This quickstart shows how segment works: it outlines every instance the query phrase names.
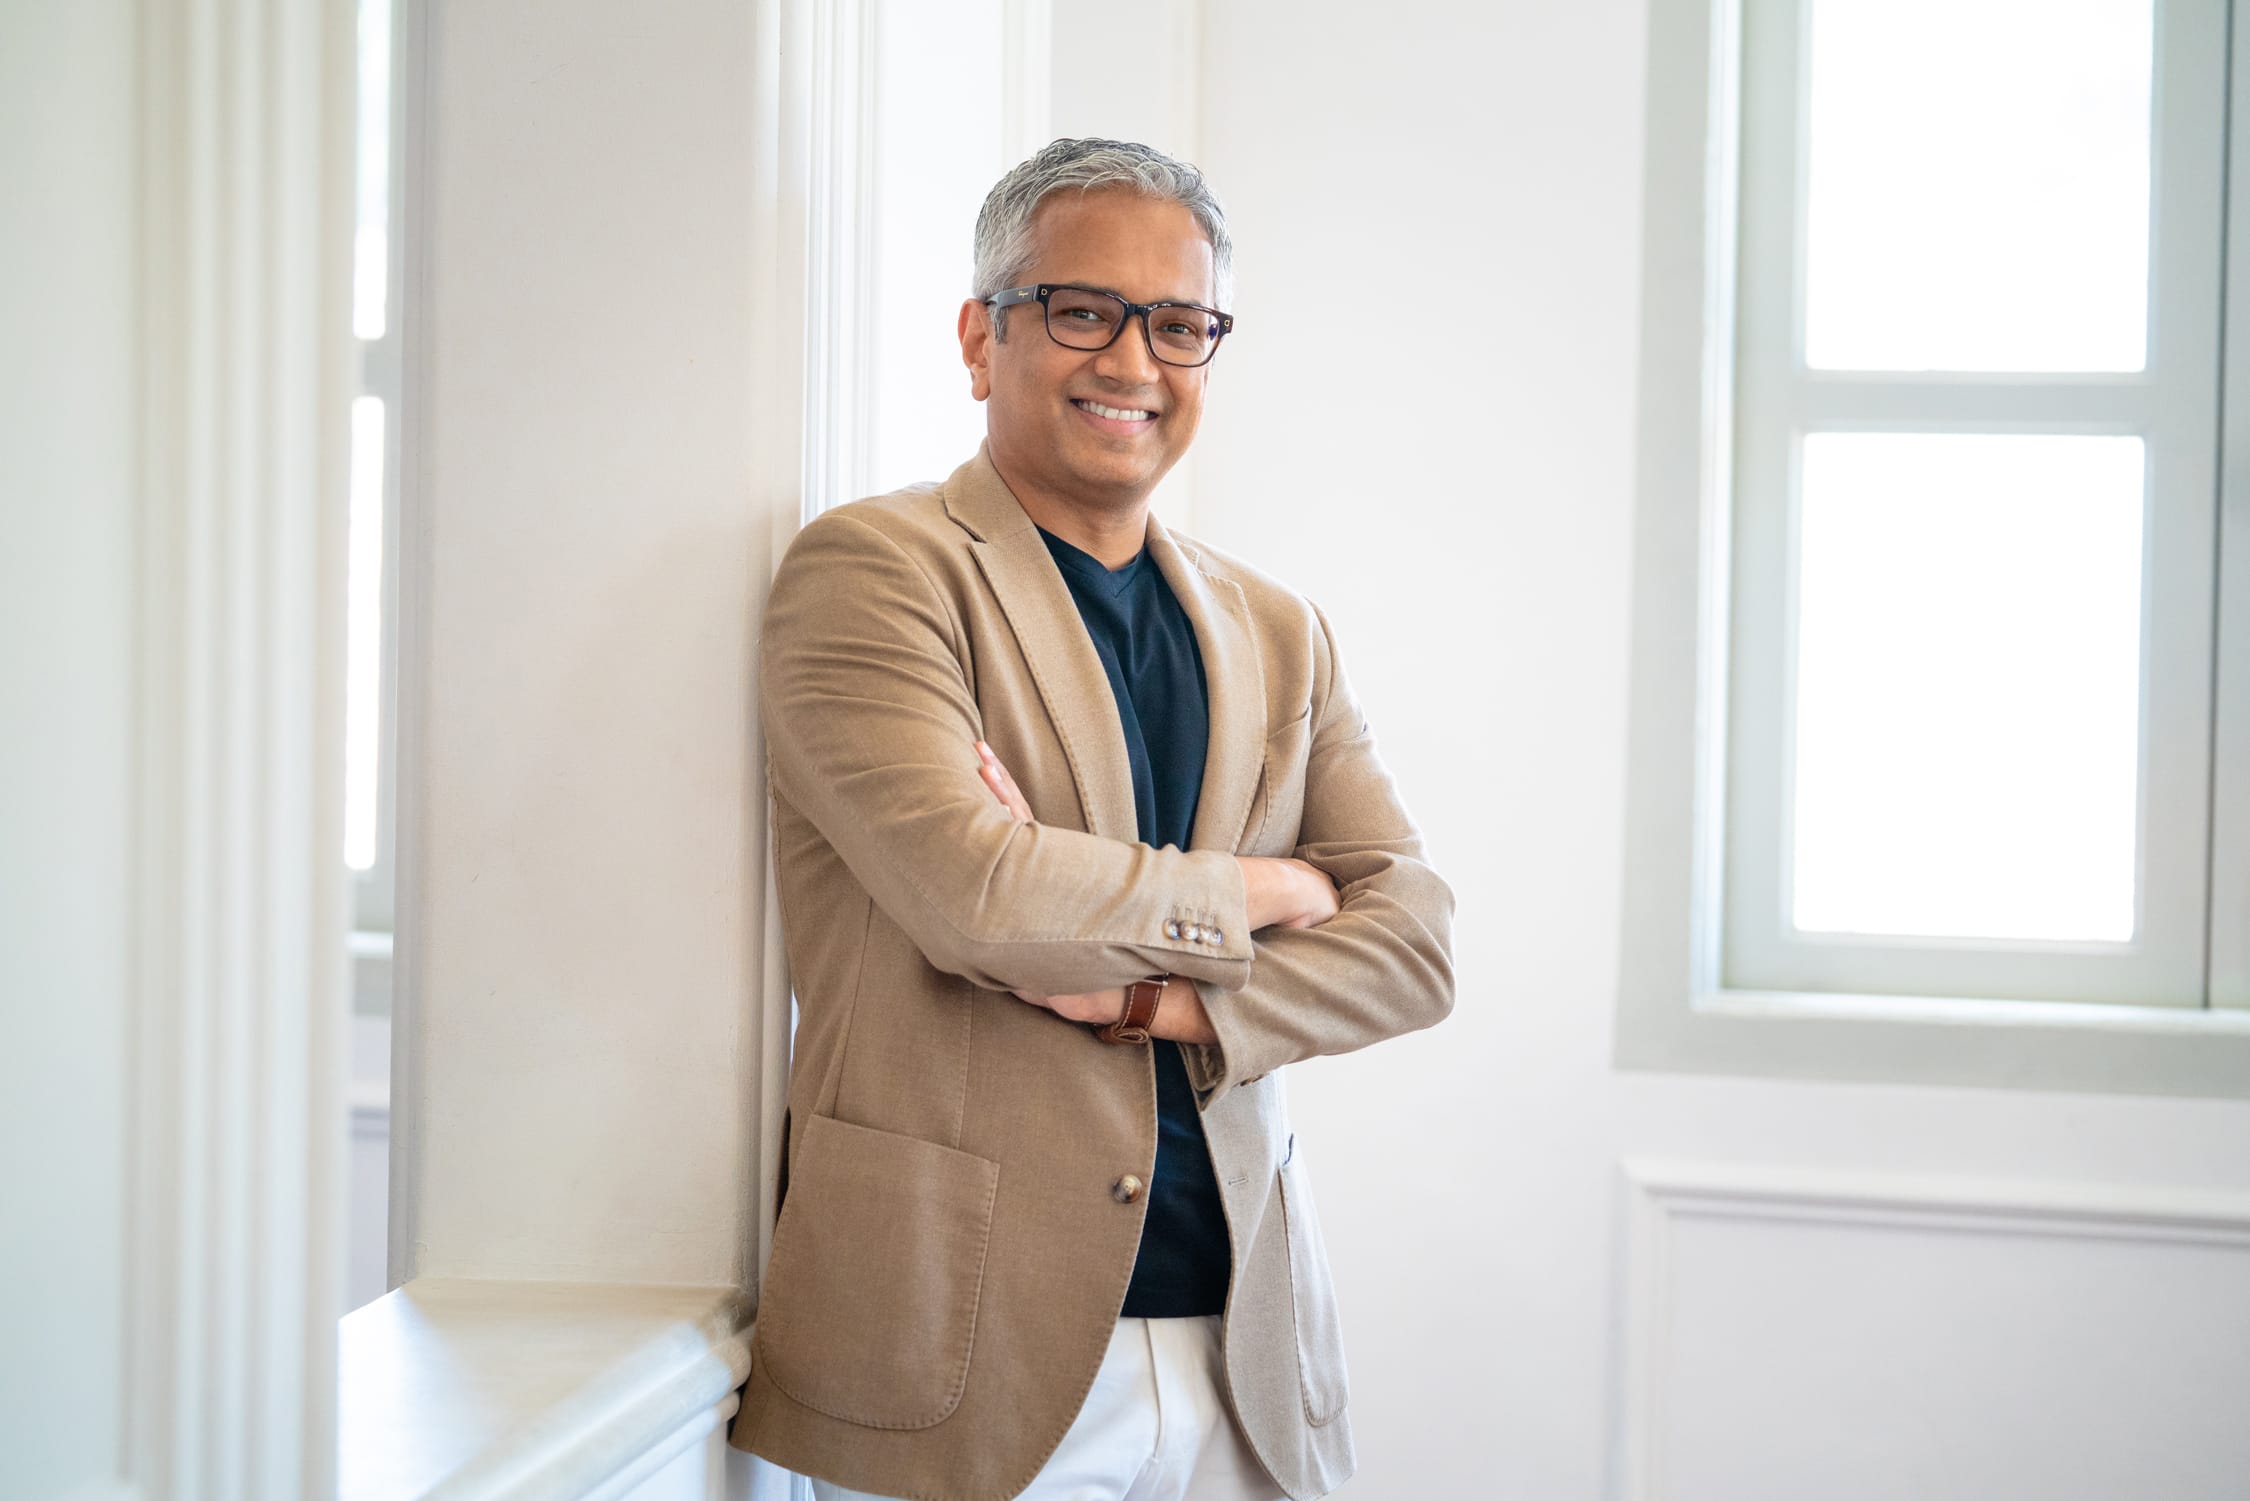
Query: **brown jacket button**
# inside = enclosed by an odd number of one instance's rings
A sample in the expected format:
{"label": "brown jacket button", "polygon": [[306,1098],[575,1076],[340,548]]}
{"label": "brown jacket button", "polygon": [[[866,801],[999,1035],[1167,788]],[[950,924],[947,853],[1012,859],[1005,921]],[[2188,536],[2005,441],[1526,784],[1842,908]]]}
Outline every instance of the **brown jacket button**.
{"label": "brown jacket button", "polygon": [[1134,1174],[1125,1174],[1113,1184],[1112,1195],[1118,1203],[1132,1203],[1139,1197],[1144,1187],[1142,1180]]}

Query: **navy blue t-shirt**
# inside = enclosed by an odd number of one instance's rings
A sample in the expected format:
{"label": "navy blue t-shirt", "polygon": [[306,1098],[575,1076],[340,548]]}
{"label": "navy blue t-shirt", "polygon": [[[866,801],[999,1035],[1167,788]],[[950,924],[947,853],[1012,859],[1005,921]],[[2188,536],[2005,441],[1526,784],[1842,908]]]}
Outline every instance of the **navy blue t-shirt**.
{"label": "navy blue t-shirt", "polygon": [[[1121,569],[1108,570],[1099,560],[1042,529],[1042,535],[1073,595],[1116,699],[1131,768],[1139,838],[1151,847],[1188,849],[1203,776],[1208,732],[1208,700],[1203,666],[1192,624],[1145,548]],[[1195,1098],[1177,1042],[1151,1040],[1157,1077],[1158,1151],[1138,1254],[1121,1317],[1186,1317],[1223,1313],[1229,1280],[1229,1238]]]}

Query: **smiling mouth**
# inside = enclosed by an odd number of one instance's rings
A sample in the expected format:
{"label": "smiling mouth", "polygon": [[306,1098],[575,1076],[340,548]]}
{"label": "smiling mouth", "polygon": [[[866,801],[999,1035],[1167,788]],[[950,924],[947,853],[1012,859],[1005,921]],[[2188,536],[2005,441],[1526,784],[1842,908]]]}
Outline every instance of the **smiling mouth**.
{"label": "smiling mouth", "polygon": [[1086,399],[1072,398],[1072,404],[1095,415],[1117,421],[1144,421],[1153,420],[1157,413],[1146,409],[1122,408],[1111,407]]}

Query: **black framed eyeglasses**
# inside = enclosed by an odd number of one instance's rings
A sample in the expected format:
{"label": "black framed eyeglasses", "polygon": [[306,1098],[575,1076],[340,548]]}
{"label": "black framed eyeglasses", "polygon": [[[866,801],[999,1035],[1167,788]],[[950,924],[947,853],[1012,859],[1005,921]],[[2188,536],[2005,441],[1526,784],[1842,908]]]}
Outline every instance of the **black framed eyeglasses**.
{"label": "black framed eyeglasses", "polygon": [[1186,302],[1133,303],[1107,292],[1073,285],[1045,283],[1006,289],[984,300],[996,310],[1034,301],[1042,306],[1046,331],[1056,344],[1089,352],[1106,348],[1115,342],[1128,322],[1139,319],[1150,353],[1162,363],[1190,368],[1207,364],[1235,323],[1232,314]]}

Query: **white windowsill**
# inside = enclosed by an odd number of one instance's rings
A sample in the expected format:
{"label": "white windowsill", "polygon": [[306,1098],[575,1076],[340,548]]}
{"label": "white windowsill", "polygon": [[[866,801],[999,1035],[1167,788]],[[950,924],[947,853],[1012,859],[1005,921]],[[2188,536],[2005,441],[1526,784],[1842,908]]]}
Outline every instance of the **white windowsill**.
{"label": "white windowsill", "polygon": [[1613,1057],[1619,1069],[1877,1083],[2250,1099],[2250,1014],[2238,1010],[1708,989],[1668,982],[1655,973],[1646,947],[1627,948]]}
{"label": "white windowsill", "polygon": [[417,1278],[340,1321],[339,1501],[405,1501],[440,1493],[451,1501],[506,1496],[515,1501],[587,1497],[654,1459],[665,1442],[704,1414],[725,1422],[748,1370],[749,1303],[731,1288],[631,1287]]}
{"label": "white windowsill", "polygon": [[1692,1005],[1697,1012],[1745,1017],[1784,1017],[1905,1022],[1927,1025],[1968,1025],[2005,1027],[2059,1027],[2166,1035],[2250,1036],[2250,1012],[2173,1007],[1885,995],[1720,990],[1695,997]]}

